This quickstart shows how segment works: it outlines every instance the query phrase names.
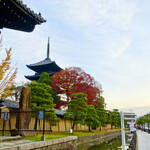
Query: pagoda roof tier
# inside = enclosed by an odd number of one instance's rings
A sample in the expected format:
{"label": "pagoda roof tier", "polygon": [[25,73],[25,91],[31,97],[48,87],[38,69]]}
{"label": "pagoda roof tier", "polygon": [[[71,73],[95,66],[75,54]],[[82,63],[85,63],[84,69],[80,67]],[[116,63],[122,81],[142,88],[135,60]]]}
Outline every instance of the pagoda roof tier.
{"label": "pagoda roof tier", "polygon": [[59,67],[55,62],[56,61],[51,61],[51,59],[50,58],[46,58],[46,59],[37,63],[31,64],[26,66],[29,68],[34,71],[38,73],[47,72],[58,72],[62,70],[63,69]]}
{"label": "pagoda roof tier", "polygon": [[4,28],[8,28],[12,29],[17,30],[28,32],[32,32],[37,24],[41,24],[42,23],[47,21],[43,18],[42,17],[40,13],[38,14],[37,14],[29,8],[20,0],[0,0],[0,29]]}
{"label": "pagoda roof tier", "polygon": [[[40,77],[42,75],[40,74],[34,74],[36,75],[31,75],[25,76],[26,78],[32,81],[33,80],[37,81]],[[51,76],[56,72],[47,73],[50,75],[48,76]]]}
{"label": "pagoda roof tier", "polygon": [[39,62],[33,64],[27,65],[26,65],[27,67],[35,72],[36,72],[35,75],[24,76],[28,79],[31,80],[35,80],[37,81],[43,72],[47,72],[49,75],[50,76],[51,76],[55,73],[60,71],[63,70],[63,69],[58,66],[55,62],[56,61],[51,61],[51,59],[49,57],[49,51],[50,53],[49,44],[49,39],[48,37],[47,52],[47,58]]}

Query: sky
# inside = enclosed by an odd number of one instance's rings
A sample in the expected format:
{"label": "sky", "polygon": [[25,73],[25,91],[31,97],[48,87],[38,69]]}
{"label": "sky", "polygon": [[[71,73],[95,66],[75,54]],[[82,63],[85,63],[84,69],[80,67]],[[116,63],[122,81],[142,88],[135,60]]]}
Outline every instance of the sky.
{"label": "sky", "polygon": [[[150,8],[149,10],[150,1],[146,0],[101,0],[31,0],[23,0],[24,4],[25,4],[37,13],[41,13],[43,17],[47,20],[46,23],[36,26],[33,32],[29,33],[6,29],[1,30],[1,34],[3,35],[3,48],[12,48],[13,52],[12,63],[16,65],[18,69],[17,82],[26,81],[29,81],[24,78],[24,75],[31,75],[35,73],[26,67],[26,64],[33,64],[46,58],[47,40],[50,36],[50,58],[56,62],[61,68],[65,68],[73,66],[82,68],[87,73],[94,77],[102,86],[104,99],[107,105],[107,109],[119,108],[127,108],[143,106],[150,106],[150,58]],[[3,49],[0,54],[2,56],[6,53]]]}

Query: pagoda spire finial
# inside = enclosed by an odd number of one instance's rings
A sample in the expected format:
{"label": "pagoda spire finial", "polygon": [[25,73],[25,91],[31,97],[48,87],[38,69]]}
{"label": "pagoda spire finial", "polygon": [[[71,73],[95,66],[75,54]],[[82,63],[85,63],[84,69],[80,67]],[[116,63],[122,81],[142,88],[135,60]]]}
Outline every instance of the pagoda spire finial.
{"label": "pagoda spire finial", "polygon": [[47,58],[49,58],[50,49],[49,48],[49,38],[48,36],[48,40],[47,49]]}

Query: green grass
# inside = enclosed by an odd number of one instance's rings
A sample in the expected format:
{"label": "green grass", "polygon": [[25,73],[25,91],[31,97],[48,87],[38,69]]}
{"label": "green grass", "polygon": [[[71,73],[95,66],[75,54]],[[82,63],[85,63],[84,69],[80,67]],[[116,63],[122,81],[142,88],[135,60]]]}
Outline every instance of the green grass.
{"label": "green grass", "polygon": [[[98,131],[92,130],[92,132],[84,131],[77,131],[72,133],[74,134],[70,134],[69,131],[52,132],[50,133],[45,134],[46,140],[50,140],[62,138],[70,136],[76,136],[80,137],[81,136],[85,136],[97,134],[101,134],[102,133],[114,131],[115,130],[102,131]],[[24,137],[25,140],[40,141],[41,141],[41,138],[42,134],[38,134],[40,135],[29,137]]]}
{"label": "green grass", "polygon": [[[43,135],[37,135],[39,136],[26,137],[24,137],[24,140],[39,141],[41,141],[41,136]],[[45,136],[47,141],[48,140],[58,139],[66,137],[67,136],[59,136],[55,135],[57,136],[52,135],[54,136],[48,135]]]}
{"label": "green grass", "polygon": [[[4,136],[11,136],[11,134],[9,133],[4,133]],[[2,133],[0,133],[0,136],[2,136]]]}
{"label": "green grass", "polygon": [[79,136],[77,137],[90,135],[97,134],[98,134],[106,132],[107,131],[94,131],[90,132],[86,131],[82,131],[78,132],[80,131],[76,132],[78,131],[74,132],[72,133],[74,134],[70,134],[68,130],[67,132],[66,131],[62,132],[55,132],[51,134],[60,135],[73,136]]}
{"label": "green grass", "polygon": [[[46,140],[50,140],[62,138],[69,136],[76,136],[80,137],[81,136],[85,136],[89,135],[98,134],[106,132],[107,131],[95,131],[89,132],[87,131],[73,132],[73,134],[70,134],[69,131],[63,131],[59,132],[52,132],[48,134],[45,135],[46,139]],[[41,138],[42,134],[38,134],[40,135],[28,137],[24,137],[25,140],[40,141],[41,141]]]}

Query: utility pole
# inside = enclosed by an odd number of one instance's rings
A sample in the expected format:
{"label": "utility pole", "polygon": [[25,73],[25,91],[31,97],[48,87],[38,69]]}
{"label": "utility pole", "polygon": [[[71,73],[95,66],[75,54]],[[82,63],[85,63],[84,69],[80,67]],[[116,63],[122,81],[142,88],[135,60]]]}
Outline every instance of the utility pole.
{"label": "utility pole", "polygon": [[125,132],[124,121],[124,116],[123,111],[120,112],[121,116],[121,128],[122,142],[122,150],[126,150],[125,136]]}

